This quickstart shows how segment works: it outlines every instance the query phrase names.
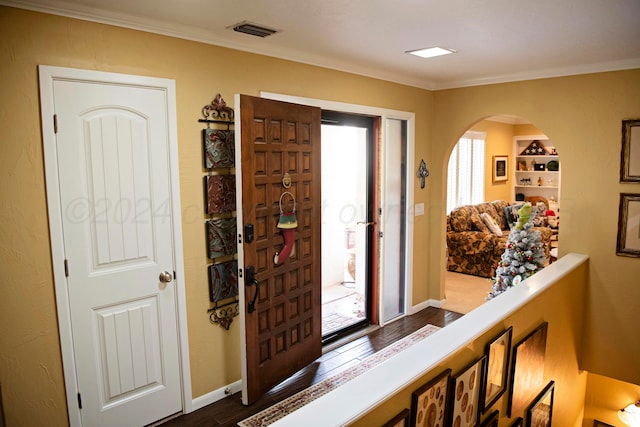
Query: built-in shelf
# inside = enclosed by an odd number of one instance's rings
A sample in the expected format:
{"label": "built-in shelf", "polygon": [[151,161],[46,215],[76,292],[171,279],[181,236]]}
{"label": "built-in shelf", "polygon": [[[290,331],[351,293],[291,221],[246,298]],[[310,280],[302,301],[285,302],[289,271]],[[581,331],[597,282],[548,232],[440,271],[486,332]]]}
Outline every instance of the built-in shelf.
{"label": "built-in shelf", "polygon": [[[535,135],[533,136],[519,136],[514,138],[514,156],[515,162],[513,170],[513,185],[514,201],[518,194],[523,195],[526,197],[539,196],[545,197],[555,209],[559,209],[558,203],[560,188],[560,170],[548,170],[548,163],[554,160],[559,162],[560,158],[552,142],[545,135]],[[544,151],[548,154],[540,155],[533,155],[524,153],[527,148],[531,146],[535,141],[536,146],[544,147]],[[535,167],[543,167],[543,170],[535,170]],[[530,180],[526,184],[521,180]],[[539,178],[543,185],[538,185]]]}

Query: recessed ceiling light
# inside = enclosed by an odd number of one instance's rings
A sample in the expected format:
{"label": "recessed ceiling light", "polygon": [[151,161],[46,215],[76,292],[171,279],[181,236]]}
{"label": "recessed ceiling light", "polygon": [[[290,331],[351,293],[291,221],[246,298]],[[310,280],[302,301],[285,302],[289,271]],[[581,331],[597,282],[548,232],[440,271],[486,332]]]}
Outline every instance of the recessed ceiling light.
{"label": "recessed ceiling light", "polygon": [[429,58],[454,53],[457,51],[450,49],[439,47],[430,47],[432,48],[427,48],[409,51],[405,52],[407,53],[424,58]]}

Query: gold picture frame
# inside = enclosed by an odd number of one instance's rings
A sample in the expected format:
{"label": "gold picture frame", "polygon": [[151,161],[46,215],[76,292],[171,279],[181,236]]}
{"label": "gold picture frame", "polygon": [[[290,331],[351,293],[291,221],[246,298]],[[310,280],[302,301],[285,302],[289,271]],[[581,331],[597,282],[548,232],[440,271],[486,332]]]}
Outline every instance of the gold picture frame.
{"label": "gold picture frame", "polygon": [[508,155],[499,155],[497,156],[493,156],[493,165],[492,169],[493,169],[492,179],[494,183],[499,182],[504,182],[508,181]]}

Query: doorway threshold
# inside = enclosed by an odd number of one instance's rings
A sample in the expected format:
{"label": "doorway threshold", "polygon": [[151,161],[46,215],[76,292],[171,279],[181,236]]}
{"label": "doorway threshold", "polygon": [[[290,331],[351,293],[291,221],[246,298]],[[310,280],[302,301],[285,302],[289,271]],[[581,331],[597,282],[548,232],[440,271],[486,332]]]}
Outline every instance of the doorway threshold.
{"label": "doorway threshold", "polygon": [[324,354],[342,346],[350,342],[367,335],[375,330],[380,329],[380,325],[370,325],[364,328],[360,328],[352,333],[344,336],[340,338],[329,342],[322,347],[322,353]]}

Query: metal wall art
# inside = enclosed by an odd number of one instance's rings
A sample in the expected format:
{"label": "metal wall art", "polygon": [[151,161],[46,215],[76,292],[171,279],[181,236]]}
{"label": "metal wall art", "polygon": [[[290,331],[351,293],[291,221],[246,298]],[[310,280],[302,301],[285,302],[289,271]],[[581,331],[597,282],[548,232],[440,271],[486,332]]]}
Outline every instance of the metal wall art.
{"label": "metal wall art", "polygon": [[205,213],[212,217],[206,221],[207,247],[207,255],[214,263],[208,267],[210,302],[215,304],[208,311],[211,322],[219,325],[228,330],[235,316],[239,315],[238,298],[238,265],[236,260],[237,246],[237,221],[235,217],[236,203],[235,152],[235,132],[231,128],[234,123],[234,110],[228,107],[221,95],[217,94],[213,101],[202,108],[203,118],[198,121],[207,125],[202,131],[203,166],[207,173],[204,179],[205,201]]}

